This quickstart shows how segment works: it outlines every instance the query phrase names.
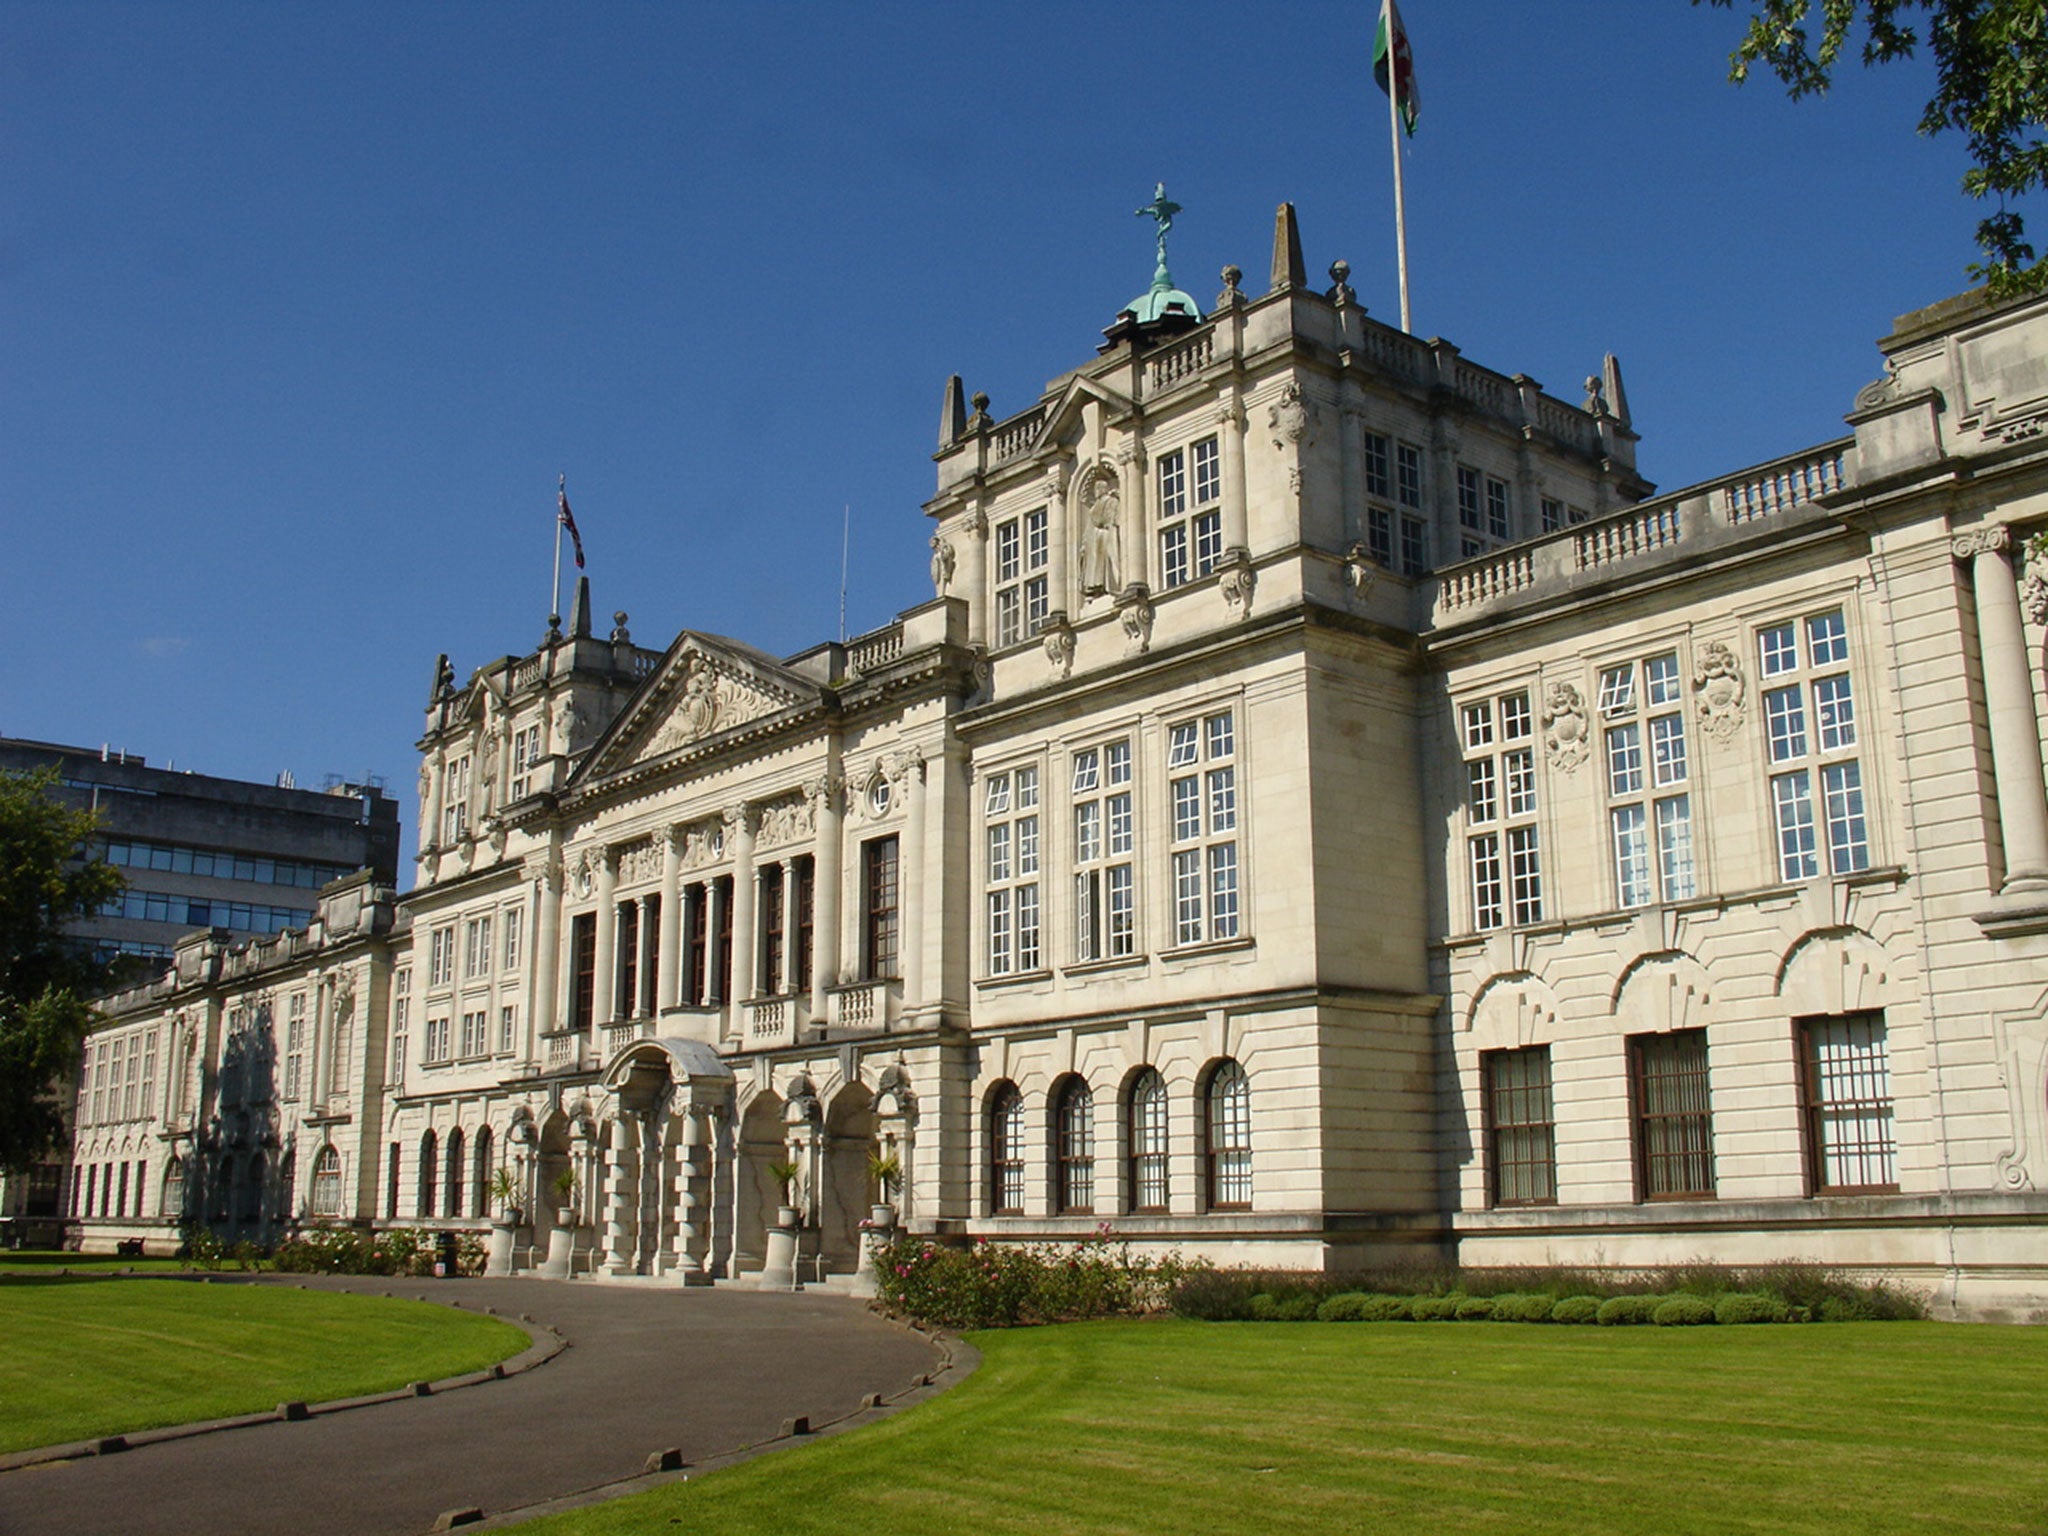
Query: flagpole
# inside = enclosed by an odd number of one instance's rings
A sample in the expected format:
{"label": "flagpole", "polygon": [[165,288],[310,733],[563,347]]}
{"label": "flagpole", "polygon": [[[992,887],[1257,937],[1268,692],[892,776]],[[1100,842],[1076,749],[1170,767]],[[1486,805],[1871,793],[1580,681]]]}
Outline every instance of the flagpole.
{"label": "flagpole", "polygon": [[[553,622],[558,623],[561,610],[559,599],[560,559],[563,521],[559,510],[559,499],[554,543],[552,599],[550,614]],[[558,481],[558,497],[565,499],[566,478],[564,474]]]}
{"label": "flagpole", "polygon": [[1389,116],[1393,166],[1401,329],[1412,335],[1406,243],[1404,186],[1401,160],[1400,73],[1399,36],[1390,11],[1386,11],[1387,37],[1387,60]]}

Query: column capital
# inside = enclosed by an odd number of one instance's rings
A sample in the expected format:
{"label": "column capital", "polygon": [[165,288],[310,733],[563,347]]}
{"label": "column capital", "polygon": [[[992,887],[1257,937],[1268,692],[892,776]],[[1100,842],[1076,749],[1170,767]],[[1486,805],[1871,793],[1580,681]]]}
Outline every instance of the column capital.
{"label": "column capital", "polygon": [[805,780],[800,791],[818,812],[837,812],[843,808],[843,796],[846,783],[845,774],[835,771]]}
{"label": "column capital", "polygon": [[2004,523],[1987,523],[1952,534],[1951,553],[1957,561],[1969,561],[1980,555],[2004,552],[2013,546],[2011,526]]}
{"label": "column capital", "polygon": [[722,808],[720,816],[728,837],[752,838],[755,830],[755,814],[758,808],[755,802],[744,800]]}

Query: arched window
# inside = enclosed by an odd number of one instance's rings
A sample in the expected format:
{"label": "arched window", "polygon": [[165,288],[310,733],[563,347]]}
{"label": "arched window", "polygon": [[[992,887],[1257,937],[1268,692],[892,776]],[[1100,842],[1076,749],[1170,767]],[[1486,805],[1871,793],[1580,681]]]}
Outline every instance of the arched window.
{"label": "arched window", "polygon": [[1248,1209],[1251,1203],[1252,1183],[1251,1123],[1248,1079],[1240,1063],[1228,1058],[1216,1066],[1210,1076],[1206,1096],[1205,1139],[1207,1160],[1206,1177],[1207,1204],[1214,1210]]}
{"label": "arched window", "polygon": [[1054,1210],[1061,1214],[1092,1214],[1094,1207],[1093,1096],[1086,1082],[1078,1077],[1069,1077],[1056,1093],[1053,1124],[1054,1140]]}
{"label": "arched window", "polygon": [[1168,1204],[1167,1091],[1163,1080],[1157,1070],[1148,1067],[1132,1083],[1128,1100],[1129,1209],[1135,1213],[1166,1211]]}
{"label": "arched window", "polygon": [[342,1199],[342,1180],[340,1156],[337,1149],[330,1145],[322,1148],[316,1159],[312,1179],[312,1211],[315,1216],[332,1217],[341,1215]]}
{"label": "arched window", "polygon": [[492,1214],[489,1190],[492,1172],[493,1134],[487,1125],[480,1128],[476,1138],[472,1160],[472,1189],[471,1208],[477,1216],[487,1218]]}
{"label": "arched window", "polygon": [[169,1160],[165,1173],[162,1204],[164,1214],[174,1220],[182,1220],[185,1215],[185,1171],[182,1159],[174,1157]]}
{"label": "arched window", "polygon": [[430,1129],[423,1134],[420,1142],[416,1202],[416,1217],[429,1219],[435,1215],[435,1183],[438,1171],[437,1140],[436,1133]]}
{"label": "arched window", "polygon": [[452,1219],[464,1215],[464,1134],[458,1126],[451,1131],[447,1140],[444,1161],[445,1204],[444,1214]]}
{"label": "arched window", "polygon": [[991,1093],[989,1103],[990,1209],[991,1215],[1021,1215],[1023,1210],[1024,1182],[1024,1108],[1021,1094],[1014,1084],[1004,1082]]}

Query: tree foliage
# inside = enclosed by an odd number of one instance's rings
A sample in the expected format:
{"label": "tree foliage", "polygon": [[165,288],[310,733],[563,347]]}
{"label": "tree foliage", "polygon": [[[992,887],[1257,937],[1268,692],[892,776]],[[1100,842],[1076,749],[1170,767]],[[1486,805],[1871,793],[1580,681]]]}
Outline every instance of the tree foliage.
{"label": "tree foliage", "polygon": [[[2039,0],[1748,0],[1753,9],[1746,35],[1731,57],[1731,79],[1741,84],[1759,62],[1776,75],[1794,99],[1825,93],[1845,47],[1860,34],[1862,62],[1871,66],[1911,57],[1924,40],[1933,55],[1936,85],[1917,126],[1924,135],[1954,129],[1966,135],[1972,167],[1961,181],[1970,198],[1996,201],[1998,210],[1979,221],[1976,240],[1986,259],[1967,270],[1999,296],[2048,291],[2048,260],[2037,261],[2012,200],[2048,186],[2048,36],[2048,8]],[[1692,0],[1730,9],[1735,0]],[[1816,11],[1819,28],[1817,44],[1808,30]]]}
{"label": "tree foliage", "polygon": [[93,912],[122,887],[119,873],[103,862],[83,857],[95,818],[65,806],[50,793],[56,772],[48,770],[31,775],[0,773],[0,1166],[22,1169],[42,1156],[62,1133],[60,1109],[48,1092],[76,1069],[80,1041],[95,1015],[86,998],[106,972],[84,946],[63,932],[66,922]]}

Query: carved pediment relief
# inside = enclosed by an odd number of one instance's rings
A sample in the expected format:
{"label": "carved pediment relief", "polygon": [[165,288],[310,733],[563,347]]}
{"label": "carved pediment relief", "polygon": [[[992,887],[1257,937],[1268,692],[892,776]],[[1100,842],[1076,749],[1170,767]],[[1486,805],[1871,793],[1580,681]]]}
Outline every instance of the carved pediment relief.
{"label": "carved pediment relief", "polygon": [[730,651],[697,635],[683,635],[618,723],[594,770],[598,773],[614,772],[720,735],[761,718],[815,701],[818,691],[802,679],[783,672],[769,657],[744,655],[738,646]]}

